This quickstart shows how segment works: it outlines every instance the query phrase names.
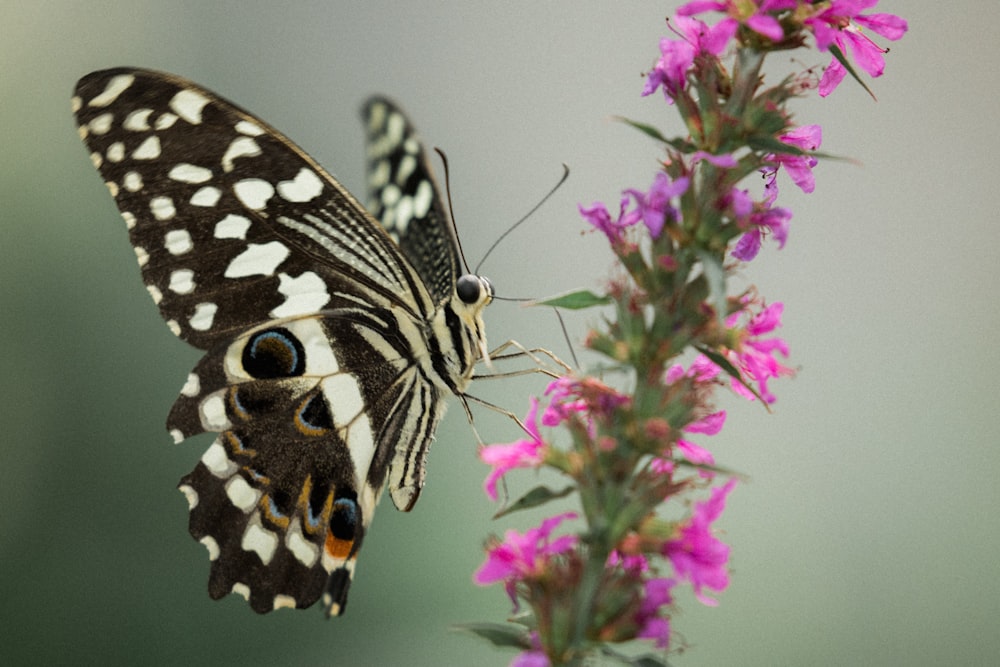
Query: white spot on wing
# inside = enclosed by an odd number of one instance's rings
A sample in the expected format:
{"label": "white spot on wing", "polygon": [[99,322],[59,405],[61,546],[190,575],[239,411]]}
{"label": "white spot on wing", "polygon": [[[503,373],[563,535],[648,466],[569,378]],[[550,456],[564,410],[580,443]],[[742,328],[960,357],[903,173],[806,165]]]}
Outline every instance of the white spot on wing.
{"label": "white spot on wing", "polygon": [[377,189],[385,186],[388,182],[390,174],[390,165],[388,160],[381,160],[370,172],[368,178],[368,184],[370,188]]}
{"label": "white spot on wing", "polygon": [[189,375],[185,383],[180,392],[183,395],[189,397],[195,397],[201,392],[200,379],[197,374],[192,372]]}
{"label": "white spot on wing", "polygon": [[247,120],[242,120],[235,125],[235,129],[240,133],[252,136],[259,136],[264,134],[264,130],[257,125]]}
{"label": "white spot on wing", "polygon": [[117,198],[119,191],[119,187],[116,182],[111,181],[105,182],[105,184],[113,198]]}
{"label": "white spot on wing", "polygon": [[247,231],[251,224],[250,220],[243,216],[233,214],[229,214],[222,220],[217,223],[214,230],[214,237],[218,239],[224,239],[229,238],[245,240]]}
{"label": "white spot on wing", "polygon": [[125,146],[123,142],[118,141],[111,144],[106,151],[108,161],[115,163],[121,162],[125,156]]}
{"label": "white spot on wing", "polygon": [[150,211],[157,220],[168,220],[173,218],[176,214],[176,210],[172,200],[168,197],[164,196],[160,196],[150,199]]}
{"label": "white spot on wing", "polygon": [[417,218],[425,218],[432,204],[434,192],[430,182],[424,179],[418,186],[415,194],[413,198],[414,213]]}
{"label": "white spot on wing", "polygon": [[154,124],[156,130],[163,130],[168,129],[174,125],[178,119],[178,116],[167,111],[157,118]]}
{"label": "white spot on wing", "polygon": [[405,119],[399,112],[393,112],[388,117],[386,127],[386,137],[389,144],[393,146],[398,145],[402,140],[405,127]]}
{"label": "white spot on wing", "polygon": [[250,595],[250,588],[245,584],[241,582],[238,582],[233,584],[231,591],[233,593],[239,595],[249,602]]}
{"label": "white spot on wing", "polygon": [[90,154],[91,161],[95,168],[100,169],[103,163],[104,158],[100,153],[95,151]]}
{"label": "white spot on wing", "polygon": [[278,195],[290,202],[308,202],[320,195],[323,189],[323,181],[310,169],[302,168],[292,180],[280,182],[277,187]]}
{"label": "white spot on wing", "polygon": [[133,250],[136,255],[139,266],[142,267],[148,263],[149,259],[149,255],[143,247],[139,246],[134,246]]}
{"label": "white spot on wing", "polygon": [[205,536],[198,541],[205,546],[208,551],[210,561],[214,561],[220,556],[220,549],[216,540],[210,536]]}
{"label": "white spot on wing", "polygon": [[248,208],[252,210],[261,210],[266,206],[266,202],[274,195],[274,187],[269,183],[261,179],[250,178],[242,180],[236,183],[233,187],[236,197]]}
{"label": "white spot on wing", "polygon": [[149,118],[153,111],[150,107],[133,111],[129,113],[123,123],[123,128],[129,131],[147,131],[151,129],[149,122]]}
{"label": "white spot on wing", "polygon": [[187,163],[180,163],[173,167],[168,173],[169,178],[176,181],[188,183],[204,183],[212,178],[212,173],[209,169],[199,166]]}
{"label": "white spot on wing", "polygon": [[178,294],[189,294],[193,292],[195,287],[194,279],[194,272],[189,269],[179,269],[171,272],[170,276],[169,289]]}
{"label": "white spot on wing", "polygon": [[189,485],[185,484],[178,487],[178,488],[184,495],[187,500],[189,506],[189,510],[193,510],[199,504],[199,497],[196,490]]}
{"label": "white spot on wing", "polygon": [[249,513],[254,507],[261,496],[260,492],[249,485],[241,475],[234,475],[225,485],[226,493],[233,505],[245,513]]}
{"label": "white spot on wing", "polygon": [[222,167],[225,172],[229,172],[233,170],[234,166],[234,160],[241,157],[253,157],[261,154],[261,149],[255,140],[249,137],[239,137],[230,143],[222,159]]}
{"label": "white spot on wing", "polygon": [[136,221],[135,215],[130,212],[124,211],[120,213],[121,215],[125,223],[126,223],[127,229],[131,229],[135,227]]}
{"label": "white spot on wing", "polygon": [[135,77],[129,74],[123,74],[112,77],[108,82],[103,92],[89,101],[88,106],[101,107],[106,106],[114,102],[134,81]]}
{"label": "white spot on wing", "polygon": [[189,324],[191,328],[197,331],[206,331],[210,329],[214,320],[214,316],[218,308],[216,304],[208,302],[197,304],[194,313],[189,320]]}
{"label": "white spot on wing", "polygon": [[181,431],[177,429],[171,429],[169,433],[175,444],[179,444],[184,441],[185,437]]}
{"label": "white spot on wing", "polygon": [[232,260],[226,269],[224,275],[228,278],[236,278],[254,275],[273,275],[278,266],[289,256],[289,248],[277,241],[272,241],[265,244],[249,244],[246,250]]}
{"label": "white spot on wing", "polygon": [[193,125],[199,125],[202,121],[201,115],[205,105],[209,102],[208,98],[195,90],[185,89],[178,92],[171,100],[169,104],[170,108],[181,118]]}
{"label": "white spot on wing", "polygon": [[296,608],[297,603],[294,597],[283,594],[279,594],[274,597],[273,604],[273,609],[288,608]]}
{"label": "white spot on wing", "polygon": [[201,188],[193,194],[190,200],[190,204],[194,206],[205,207],[211,207],[217,205],[222,193],[218,188],[211,186],[207,186]]}
{"label": "white spot on wing", "polygon": [[237,469],[237,465],[229,459],[225,450],[217,439],[206,451],[201,458],[201,461],[214,476],[221,478],[226,478],[232,475]]}
{"label": "white spot on wing", "polygon": [[412,197],[408,196],[403,196],[398,202],[396,208],[395,231],[400,234],[405,233],[409,223],[412,220],[414,211],[414,201]]}
{"label": "white spot on wing", "polygon": [[395,181],[398,184],[405,184],[407,180],[416,168],[417,162],[416,158],[411,155],[405,155],[400,162],[399,169]]}
{"label": "white spot on wing", "polygon": [[163,296],[161,290],[157,286],[153,285],[146,285],[146,289],[151,296],[155,304],[159,305],[162,300]]}
{"label": "white spot on wing", "polygon": [[177,321],[172,319],[166,321],[166,324],[169,330],[176,336],[181,336],[182,331]]}
{"label": "white spot on wing", "polygon": [[181,255],[191,251],[193,248],[193,242],[189,232],[185,229],[170,230],[165,234],[164,241],[165,248],[173,255]]}
{"label": "white spot on wing", "polygon": [[132,154],[133,159],[140,160],[146,160],[155,159],[159,157],[161,153],[161,147],[159,139],[156,135],[152,135],[142,142],[138,148]]}
{"label": "white spot on wing", "polygon": [[141,176],[138,172],[130,171],[125,174],[123,181],[123,185],[125,189],[131,192],[136,192],[142,189],[143,183]]}
{"label": "white spot on wing", "polygon": [[383,205],[388,208],[393,207],[399,199],[401,195],[400,189],[394,185],[389,185],[383,189],[381,193],[381,200]]}
{"label": "white spot on wing", "polygon": [[279,274],[279,282],[278,291],[287,297],[285,302],[271,311],[270,316],[274,318],[281,318],[314,313],[318,311],[329,302],[331,297],[327,291],[326,284],[318,275],[310,271],[306,271],[299,276],[294,278],[285,273]]}
{"label": "white spot on wing", "polygon": [[289,550],[297,560],[308,568],[311,568],[316,562],[319,556],[319,551],[317,546],[307,540],[302,536],[300,522],[294,521],[286,533],[285,543]]}
{"label": "white spot on wing", "polygon": [[78,112],[82,107],[82,99],[78,96],[74,95],[71,99],[71,109],[73,113]]}
{"label": "white spot on wing", "polygon": [[110,130],[113,120],[113,114],[109,112],[98,115],[93,118],[88,125],[89,131],[96,135],[101,135],[105,134]]}
{"label": "white spot on wing", "polygon": [[378,102],[370,106],[369,113],[370,114],[368,128],[369,133],[374,133],[380,129],[384,122],[386,110],[385,104]]}
{"label": "white spot on wing", "polygon": [[278,537],[274,532],[264,529],[261,525],[259,515],[255,514],[253,518],[248,524],[243,536],[241,543],[241,547],[246,551],[252,551],[257,553],[264,565],[268,565],[273,557],[278,545]]}

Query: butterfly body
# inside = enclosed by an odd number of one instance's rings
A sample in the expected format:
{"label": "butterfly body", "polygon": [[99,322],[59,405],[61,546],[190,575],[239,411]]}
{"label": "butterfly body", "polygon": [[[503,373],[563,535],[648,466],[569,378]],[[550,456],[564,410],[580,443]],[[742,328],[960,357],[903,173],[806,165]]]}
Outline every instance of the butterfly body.
{"label": "butterfly body", "polygon": [[190,533],[207,548],[212,564],[208,590],[213,598],[239,592],[260,614],[281,607],[309,607],[321,598],[330,615],[343,611],[357,553],[385,486],[398,509],[411,510],[423,485],[425,458],[448,394],[462,395],[487,347],[481,313],[493,296],[488,280],[462,273],[456,242],[421,147],[407,119],[390,101],[374,97],[362,110],[367,126],[370,214],[333,177],[279,132],[240,108],[188,80],[148,70],[122,68],[92,73],[78,83],[73,102],[81,136],[125,219],[145,284],[172,332],[206,353],[188,378],[168,418],[168,428],[177,443],[202,431],[220,434],[179,486],[190,506]]}

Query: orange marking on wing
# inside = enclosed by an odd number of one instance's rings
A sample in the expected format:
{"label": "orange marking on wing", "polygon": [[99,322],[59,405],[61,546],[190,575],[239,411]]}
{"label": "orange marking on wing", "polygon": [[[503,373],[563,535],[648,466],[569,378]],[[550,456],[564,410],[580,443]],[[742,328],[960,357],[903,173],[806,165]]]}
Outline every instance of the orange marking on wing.
{"label": "orange marking on wing", "polygon": [[335,559],[346,560],[350,554],[354,543],[354,539],[346,540],[336,538],[331,531],[326,537],[325,546],[326,553]]}

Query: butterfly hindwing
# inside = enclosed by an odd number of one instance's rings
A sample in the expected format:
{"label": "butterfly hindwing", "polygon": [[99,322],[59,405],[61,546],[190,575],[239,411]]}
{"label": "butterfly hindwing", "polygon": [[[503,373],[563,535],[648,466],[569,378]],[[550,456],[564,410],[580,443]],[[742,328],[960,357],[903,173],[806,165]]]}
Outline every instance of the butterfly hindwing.
{"label": "butterfly hindwing", "polygon": [[383,98],[374,98],[364,108],[369,145],[369,184],[383,226],[316,162],[271,126],[208,90],[172,74],[120,67],[87,75],[77,84],[73,104],[81,136],[125,219],[146,286],[173,333],[207,352],[188,378],[168,418],[168,428],[177,442],[205,431],[219,434],[194,469],[179,484],[190,505],[190,533],[210,551],[210,596],[241,593],[260,614],[281,607],[308,607],[321,598],[329,615],[343,612],[357,554],[382,491],[388,485],[395,506],[409,511],[423,484],[425,458],[448,393],[461,394],[471,379],[473,365],[486,346],[480,312],[493,296],[487,281],[470,275],[474,289],[458,297],[459,251],[422,148],[402,111]]}

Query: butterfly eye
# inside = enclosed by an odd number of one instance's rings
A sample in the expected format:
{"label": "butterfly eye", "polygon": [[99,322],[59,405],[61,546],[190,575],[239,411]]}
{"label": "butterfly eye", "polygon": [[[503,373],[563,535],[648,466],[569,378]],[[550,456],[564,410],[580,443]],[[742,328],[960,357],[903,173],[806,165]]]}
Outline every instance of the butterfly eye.
{"label": "butterfly eye", "polygon": [[459,298],[463,303],[471,305],[479,301],[483,286],[483,279],[475,275],[467,274],[460,277],[456,284],[456,292]]}

